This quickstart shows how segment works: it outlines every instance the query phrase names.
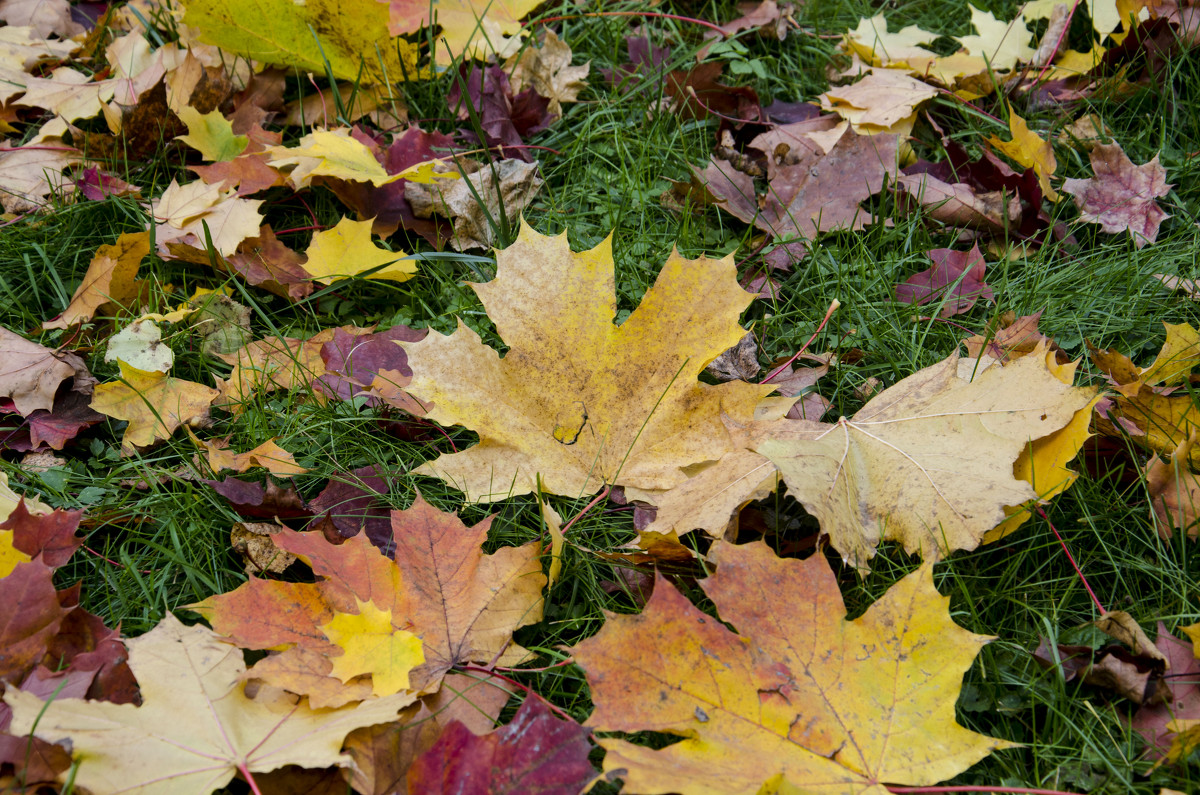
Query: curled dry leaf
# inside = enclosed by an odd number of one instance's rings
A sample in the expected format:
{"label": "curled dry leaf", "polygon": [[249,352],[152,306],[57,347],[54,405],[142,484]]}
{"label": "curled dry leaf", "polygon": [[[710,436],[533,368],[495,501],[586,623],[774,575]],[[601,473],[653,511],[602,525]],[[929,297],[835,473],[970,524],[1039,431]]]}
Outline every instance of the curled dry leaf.
{"label": "curled dry leaf", "polygon": [[622,777],[630,791],[684,793],[836,792],[887,793],[886,784],[929,785],[955,775],[1007,743],[968,731],[956,723],[954,706],[964,673],[988,638],[967,632],[950,619],[947,599],[935,591],[930,564],[900,581],[855,621],[848,621],[836,581],[823,554],[801,561],[777,558],[765,544],[714,546],[717,573],[700,583],[719,611],[721,622],[699,611],[660,575],[648,604],[639,616],[610,615],[598,634],[574,647],[573,658],[584,669],[596,708],[586,725],[597,731],[656,731],[682,736],[683,741],[658,750],[609,737],[597,741],[606,751],[604,771]]}
{"label": "curled dry leaf", "polygon": [[526,47],[520,54],[509,59],[505,64],[513,92],[518,93],[531,86],[541,96],[549,100],[548,112],[556,117],[562,117],[562,103],[576,102],[581,91],[585,89],[591,64],[571,67],[572,53],[570,47],[552,30],[547,28],[540,47]]}
{"label": "curled dry leaf", "polygon": [[450,243],[458,251],[473,248],[491,249],[497,242],[496,227],[504,221],[511,224],[532,201],[544,182],[538,174],[538,163],[508,158],[497,162],[450,184],[406,184],[405,194],[416,218],[429,218],[435,213],[454,220],[454,232]]}
{"label": "curled dry leaf", "polygon": [[1185,531],[1189,538],[1195,538],[1200,532],[1197,522],[1200,518],[1200,478],[1188,468],[1197,436],[1194,428],[1185,440],[1180,441],[1169,461],[1165,462],[1156,454],[1147,463],[1143,472],[1150,501],[1152,518],[1160,536],[1165,539],[1171,538],[1176,530]]}
{"label": "curled dry leaf", "polygon": [[135,279],[142,259],[149,254],[150,246],[148,232],[123,233],[115,243],[99,247],[92,259],[81,283],[74,293],[67,307],[59,317],[42,324],[44,329],[63,329],[92,319],[99,310],[109,304],[126,305],[140,294],[141,286]]}
{"label": "curled dry leaf", "polygon": [[746,335],[736,319],[753,298],[738,286],[732,258],[687,260],[673,253],[638,308],[619,327],[613,323],[616,309],[611,239],[584,253],[571,253],[565,234],[546,238],[523,223],[518,241],[498,254],[497,278],[489,283],[472,285],[510,351],[502,358],[462,323],[450,337],[432,333],[419,343],[402,343],[415,376],[407,391],[432,407],[426,416],[444,425],[461,424],[481,434],[478,446],[425,463],[415,473],[437,476],[465,492],[471,501],[494,501],[515,494],[540,491],[568,495],[597,492],[605,483],[663,490],[687,480],[684,467],[717,459],[734,448],[720,418],[722,412],[749,422],[755,403],[772,388],[734,382],[713,387],[695,380],[706,364]]}
{"label": "curled dry leaf", "polygon": [[48,411],[53,410],[57,391],[69,379],[76,381],[78,392],[87,389],[94,381],[83,362],[73,354],[59,352],[30,341],[6,328],[0,327],[0,398],[10,398],[17,413],[25,417],[39,410]]}

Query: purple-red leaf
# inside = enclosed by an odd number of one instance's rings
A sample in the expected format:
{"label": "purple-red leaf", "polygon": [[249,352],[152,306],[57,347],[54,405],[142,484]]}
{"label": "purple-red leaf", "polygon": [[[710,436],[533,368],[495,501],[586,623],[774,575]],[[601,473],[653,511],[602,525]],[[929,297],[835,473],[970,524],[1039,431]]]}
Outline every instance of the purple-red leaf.
{"label": "purple-red leaf", "polygon": [[965,312],[971,309],[979,298],[994,300],[993,291],[984,281],[986,264],[977,244],[969,251],[956,251],[952,249],[935,249],[927,252],[934,263],[932,268],[913,275],[904,282],[896,286],[896,300],[902,303],[920,304],[945,300],[939,316],[945,318]]}

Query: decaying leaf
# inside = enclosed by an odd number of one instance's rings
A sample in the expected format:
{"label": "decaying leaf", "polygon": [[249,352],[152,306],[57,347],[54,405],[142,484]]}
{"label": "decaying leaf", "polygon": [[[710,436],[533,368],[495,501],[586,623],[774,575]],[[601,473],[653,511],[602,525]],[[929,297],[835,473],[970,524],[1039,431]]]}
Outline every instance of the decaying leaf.
{"label": "decaying leaf", "polygon": [[1168,194],[1172,186],[1166,183],[1166,170],[1158,163],[1158,155],[1143,165],[1135,166],[1118,144],[1098,145],[1091,149],[1090,158],[1094,176],[1087,179],[1067,179],[1062,189],[1073,196],[1083,221],[1100,224],[1102,231],[1110,234],[1128,230],[1137,248],[1155,242],[1161,222],[1171,216],[1159,207],[1156,200]]}
{"label": "decaying leaf", "polygon": [[686,738],[659,751],[618,739],[600,739],[606,771],[619,773],[631,791],[667,793],[856,792],[883,795],[886,784],[929,785],[955,775],[1007,743],[970,732],[955,722],[954,706],[963,674],[988,638],[967,632],[949,619],[948,599],[936,593],[929,564],[897,583],[859,619],[848,622],[836,581],[822,554],[803,561],[778,559],[765,544],[719,545],[713,550],[718,572],[700,584],[734,632],[694,607],[660,575],[646,609],[637,616],[610,615],[599,633],[573,648],[574,659],[584,668],[596,708],[586,725],[597,731],[659,731]]}
{"label": "decaying leaf", "polygon": [[416,218],[429,218],[435,213],[454,220],[454,232],[450,243],[458,251],[474,248],[491,249],[498,241],[496,229],[504,220],[511,224],[532,201],[544,182],[538,173],[538,163],[506,158],[449,184],[422,185],[410,182],[406,185],[405,194]]}
{"label": "decaying leaf", "polygon": [[516,94],[531,86],[541,96],[549,100],[548,110],[554,117],[562,117],[562,103],[576,102],[580,93],[585,87],[590,65],[571,66],[572,51],[553,30],[547,28],[540,47],[526,47],[520,54],[509,59],[505,64],[512,90]]}
{"label": "decaying leaf", "polygon": [[791,494],[819,519],[822,531],[848,564],[865,571],[879,541],[889,539],[900,541],[908,552],[936,558],[955,550],[976,548],[986,532],[1005,518],[1003,507],[1022,504],[1037,496],[1029,484],[1013,477],[1013,464],[1027,443],[1061,429],[1093,398],[1095,390],[1064,385],[1047,366],[1045,355],[1029,355],[1000,368],[988,367],[969,381],[958,377],[958,354],[902,380],[875,397],[852,418],[830,423],[786,420],[760,426],[753,449],[779,466]]}
{"label": "decaying leaf", "polygon": [[17,689],[8,689],[3,698],[13,711],[12,732],[29,733],[49,741],[70,740],[74,754],[81,760],[74,781],[98,795],[136,790],[145,793],[211,792],[226,785],[241,768],[252,773],[269,771],[291,763],[315,768],[350,764],[340,751],[345,735],[356,728],[392,720],[414,697],[405,693],[335,710],[318,710],[286,701],[264,702],[247,698],[238,679],[244,668],[241,652],[201,626],[186,627],[169,614],[152,632],[128,641],[130,665],[142,689],[142,707],[68,698],[41,699]]}
{"label": "decaying leaf", "polygon": [[595,770],[587,759],[591,748],[587,730],[573,721],[556,718],[540,697],[529,697],[510,723],[484,735],[477,735],[462,723],[456,721],[448,725],[435,743],[412,763],[405,778],[409,795],[437,792],[485,792],[491,795],[520,795],[527,792],[545,795],[574,795],[584,790],[595,777]]}
{"label": "decaying leaf", "polygon": [[0,327],[0,398],[10,398],[17,413],[27,416],[38,410],[50,411],[54,406],[56,391],[69,379],[78,379],[78,391],[82,391],[94,383],[83,362],[73,354],[55,351],[33,342],[5,328]]}
{"label": "decaying leaf", "polygon": [[1150,500],[1152,516],[1161,538],[1170,539],[1176,530],[1185,531],[1190,538],[1195,538],[1200,531],[1197,523],[1200,518],[1200,477],[1189,470],[1189,463],[1196,440],[1196,430],[1192,430],[1188,437],[1181,441],[1166,463],[1155,454],[1146,465],[1143,473]]}
{"label": "decaying leaf", "polygon": [[426,416],[445,425],[462,424],[481,434],[478,446],[422,465],[416,473],[437,476],[465,492],[471,501],[492,501],[534,491],[571,495],[594,492],[607,483],[663,490],[686,480],[684,466],[716,459],[731,449],[730,437],[719,419],[722,412],[749,421],[757,399],[772,388],[734,382],[715,387],[695,381],[706,364],[745,335],[736,318],[752,298],[737,285],[732,259],[688,261],[673,253],[636,311],[618,327],[611,322],[616,312],[610,239],[588,252],[571,253],[566,236],[544,237],[523,223],[518,241],[498,254],[497,279],[473,287],[510,350],[502,359],[463,324],[450,337],[434,333],[419,343],[403,343],[415,376],[407,391],[433,407]]}
{"label": "decaying leaf", "polygon": [[919,304],[937,302],[943,304],[938,317],[947,318],[970,310],[979,298],[994,301],[992,289],[983,281],[986,264],[977,244],[969,251],[956,251],[952,249],[935,249],[927,252],[934,264],[932,268],[914,275],[896,287],[896,298],[900,303]]}

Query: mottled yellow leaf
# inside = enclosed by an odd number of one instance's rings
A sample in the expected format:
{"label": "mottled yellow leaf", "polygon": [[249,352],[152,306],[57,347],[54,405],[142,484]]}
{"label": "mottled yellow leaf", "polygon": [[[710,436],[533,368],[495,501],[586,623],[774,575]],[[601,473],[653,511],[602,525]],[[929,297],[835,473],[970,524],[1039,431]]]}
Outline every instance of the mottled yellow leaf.
{"label": "mottled yellow leaf", "polygon": [[1052,201],[1057,201],[1059,197],[1049,181],[1057,169],[1057,164],[1052,145],[1030,129],[1024,119],[1009,110],[1009,123],[1012,141],[1002,141],[994,136],[988,138],[987,142],[1025,168],[1033,168],[1038,178],[1039,184],[1046,198]]}
{"label": "mottled yellow leaf", "polygon": [[249,143],[249,136],[233,134],[231,122],[218,111],[214,110],[206,114],[201,114],[192,106],[185,106],[176,114],[188,126],[188,134],[175,138],[198,151],[208,161],[230,161],[243,152]]}
{"label": "mottled yellow leaf", "polygon": [[464,425],[480,434],[478,446],[423,464],[416,473],[436,476],[466,492],[470,501],[491,501],[540,489],[547,493],[575,496],[597,491],[606,483],[649,489],[667,489],[688,479],[685,467],[718,459],[733,448],[720,414],[749,422],[758,399],[772,388],[736,382],[713,386],[696,381],[706,364],[746,335],[737,318],[753,297],[738,286],[732,258],[687,260],[673,253],[638,308],[619,326],[613,323],[616,310],[611,240],[582,253],[571,253],[565,235],[545,238],[523,223],[517,242],[497,254],[497,277],[489,283],[472,285],[509,350],[502,358],[462,323],[450,337],[431,332],[422,342],[404,343],[414,375],[406,391],[433,407],[426,416],[444,425]]}

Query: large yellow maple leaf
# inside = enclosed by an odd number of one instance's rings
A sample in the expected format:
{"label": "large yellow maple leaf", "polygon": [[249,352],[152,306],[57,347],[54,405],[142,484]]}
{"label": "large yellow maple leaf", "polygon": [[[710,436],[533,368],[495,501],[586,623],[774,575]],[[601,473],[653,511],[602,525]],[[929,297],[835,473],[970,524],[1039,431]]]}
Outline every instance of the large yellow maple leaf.
{"label": "large yellow maple leaf", "polygon": [[683,741],[659,750],[617,739],[603,738],[605,771],[618,771],[630,792],[693,795],[753,795],[764,792],[887,794],[885,784],[930,785],[957,774],[1008,743],[971,732],[956,723],[954,706],[964,673],[988,638],[970,633],[950,620],[947,599],[936,592],[928,563],[893,586],[858,619],[848,622],[836,581],[823,554],[801,561],[777,558],[764,543],[736,546],[720,543],[713,548],[718,572],[700,584],[736,633],[699,610],[660,576],[645,610],[637,616],[610,616],[598,634],[574,647],[571,655],[585,670],[596,709],[586,724],[597,731],[655,731],[683,736]]}
{"label": "large yellow maple leaf", "polygon": [[491,282],[472,285],[509,350],[503,358],[463,324],[450,336],[433,333],[420,342],[404,343],[414,375],[407,391],[433,406],[427,416],[444,425],[464,425],[480,434],[478,446],[425,463],[415,472],[439,477],[465,492],[471,501],[485,502],[537,491],[575,496],[599,490],[603,484],[623,484],[645,489],[668,489],[686,480],[685,467],[718,459],[734,447],[720,417],[723,412],[742,422],[751,420],[756,402],[772,388],[736,382],[713,386],[696,381],[703,367],[746,335],[737,318],[753,297],[737,285],[733,258],[687,260],[673,252],[636,310],[619,326],[612,321],[617,312],[610,238],[588,252],[572,253],[565,235],[543,237],[523,222],[517,242],[497,254],[497,277]]}

